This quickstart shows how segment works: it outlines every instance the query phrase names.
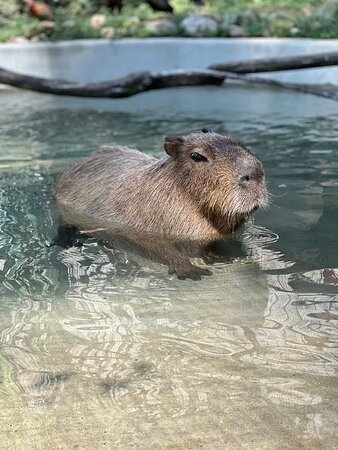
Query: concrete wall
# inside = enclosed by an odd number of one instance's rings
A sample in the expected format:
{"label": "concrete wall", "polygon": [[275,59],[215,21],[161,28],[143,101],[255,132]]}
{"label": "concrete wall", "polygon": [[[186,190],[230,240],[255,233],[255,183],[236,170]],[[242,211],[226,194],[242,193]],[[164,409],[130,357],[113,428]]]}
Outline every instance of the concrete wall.
{"label": "concrete wall", "polygon": [[[62,78],[70,81],[85,82],[91,82],[108,80],[141,70],[158,70],[184,68],[204,68],[213,63],[243,60],[272,56],[300,55],[319,52],[338,51],[338,40],[286,39],[266,39],[262,38],[234,39],[199,39],[164,38],[158,39],[88,40],[46,43],[0,44],[0,66],[23,73],[49,78]],[[300,82],[314,84],[324,84],[329,83],[338,85],[338,67],[323,69],[308,69],[300,71],[290,71],[282,73],[266,74],[265,77],[294,82]]]}

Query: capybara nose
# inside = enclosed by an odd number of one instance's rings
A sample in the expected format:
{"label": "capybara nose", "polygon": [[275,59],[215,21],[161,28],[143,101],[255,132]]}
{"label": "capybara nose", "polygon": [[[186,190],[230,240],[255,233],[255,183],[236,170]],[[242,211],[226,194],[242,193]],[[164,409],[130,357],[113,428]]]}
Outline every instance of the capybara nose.
{"label": "capybara nose", "polygon": [[241,187],[247,187],[252,183],[253,179],[251,175],[245,175],[240,177],[239,183]]}
{"label": "capybara nose", "polygon": [[259,183],[261,183],[264,179],[264,171],[262,166],[260,162],[258,160],[250,169],[245,171],[243,176],[242,174],[239,179],[239,183],[241,187],[248,187],[254,183],[254,182]]}

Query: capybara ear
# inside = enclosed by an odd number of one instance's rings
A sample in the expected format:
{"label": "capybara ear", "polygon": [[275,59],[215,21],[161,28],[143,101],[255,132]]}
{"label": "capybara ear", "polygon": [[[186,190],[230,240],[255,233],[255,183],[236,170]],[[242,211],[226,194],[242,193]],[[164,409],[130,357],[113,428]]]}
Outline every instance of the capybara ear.
{"label": "capybara ear", "polygon": [[175,157],[177,155],[180,148],[184,141],[182,138],[178,137],[166,137],[165,140],[164,147],[167,154],[173,157]]}

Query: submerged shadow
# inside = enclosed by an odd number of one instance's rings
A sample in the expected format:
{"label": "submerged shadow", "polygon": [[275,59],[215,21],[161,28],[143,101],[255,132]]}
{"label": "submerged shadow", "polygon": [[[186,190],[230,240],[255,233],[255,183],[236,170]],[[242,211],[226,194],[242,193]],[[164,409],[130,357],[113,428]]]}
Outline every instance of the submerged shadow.
{"label": "submerged shadow", "polygon": [[[117,250],[167,266],[169,275],[176,275],[178,279],[182,280],[186,279],[199,280],[204,276],[209,276],[213,273],[205,267],[201,267],[191,262],[191,258],[199,258],[204,265],[211,265],[217,263],[229,263],[235,258],[244,257],[246,254],[241,242],[226,238],[212,241],[190,240],[184,240],[177,236],[150,235],[137,233],[129,228],[123,227],[119,224],[110,224],[106,226],[91,217],[71,210],[62,206],[58,206],[59,212],[59,223],[57,234],[52,243],[62,248],[77,247],[81,246],[86,238],[93,236],[100,242],[102,250]],[[107,256],[111,260],[112,253],[106,251]],[[113,265],[117,263],[114,257]]]}

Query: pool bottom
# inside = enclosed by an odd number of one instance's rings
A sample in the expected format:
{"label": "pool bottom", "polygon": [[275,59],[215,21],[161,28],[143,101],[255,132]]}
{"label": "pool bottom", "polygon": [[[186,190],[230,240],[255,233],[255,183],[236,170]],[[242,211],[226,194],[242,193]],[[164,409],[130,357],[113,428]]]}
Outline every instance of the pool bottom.
{"label": "pool bottom", "polygon": [[[0,235],[0,428],[3,448],[183,448],[284,448],[334,449],[338,418],[336,384],[337,374],[337,299],[338,271],[336,222],[338,209],[337,158],[338,106],[333,102],[279,91],[226,86],[221,89],[181,89],[150,93],[118,102],[62,98],[15,92],[0,95],[4,113],[0,115],[1,174]],[[166,267],[87,238],[83,246],[64,250],[48,245],[55,235],[58,220],[52,199],[56,175],[66,164],[86,156],[104,144],[116,142],[134,147],[158,156],[162,155],[164,135],[182,135],[206,126],[237,137],[263,160],[273,201],[268,210],[255,215],[255,224],[249,224],[235,238],[247,249],[231,263],[208,265],[213,275],[199,282],[181,281],[169,275]]]}

